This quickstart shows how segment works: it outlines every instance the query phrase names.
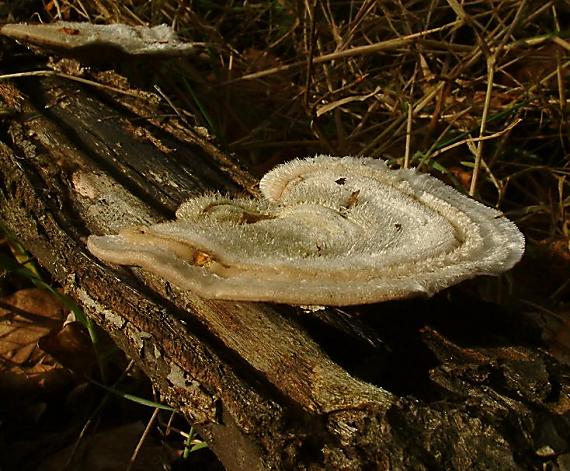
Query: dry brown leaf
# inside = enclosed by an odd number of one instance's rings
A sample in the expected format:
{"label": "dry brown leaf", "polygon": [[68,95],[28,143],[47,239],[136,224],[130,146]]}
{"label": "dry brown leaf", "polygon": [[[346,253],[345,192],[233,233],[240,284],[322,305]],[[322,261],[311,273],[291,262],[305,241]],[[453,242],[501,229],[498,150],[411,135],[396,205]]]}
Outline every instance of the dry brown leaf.
{"label": "dry brown leaf", "polygon": [[[568,52],[556,44],[548,44],[537,50],[533,50],[529,51],[525,54],[521,54],[520,58],[510,67],[506,69],[507,75],[501,78],[503,83],[510,85],[513,83],[533,84],[541,80],[557,68],[559,61],[563,61],[567,60]],[[553,76],[548,82],[548,86],[556,87],[556,76]],[[564,77],[568,79],[568,69],[562,68],[561,72]]]}
{"label": "dry brown leaf", "polygon": [[[0,397],[3,402],[17,408],[19,414],[24,414],[23,410],[30,407],[40,415],[43,411],[42,394],[62,391],[69,384],[70,374],[62,368],[48,355],[38,347],[38,340],[51,331],[60,327],[64,316],[64,310],[60,303],[50,294],[38,289],[32,288],[18,291],[12,295],[2,299],[3,304],[13,306],[14,310],[0,308]],[[33,421],[40,417],[26,419],[22,416],[21,420]]]}
{"label": "dry brown leaf", "polygon": [[71,322],[63,326],[60,330],[54,331],[38,340],[38,344],[42,350],[48,353],[62,365],[77,373],[88,373],[96,363],[96,359],[89,336],[79,322]]}
{"label": "dry brown leaf", "polygon": [[448,169],[453,176],[456,177],[461,184],[464,188],[468,189],[470,184],[471,178],[472,176],[471,171],[469,171],[457,166],[453,166]]}
{"label": "dry brown leaf", "polygon": [[243,56],[244,61],[248,64],[249,69],[253,71],[263,70],[281,65],[281,63],[278,57],[270,51],[253,48],[250,48],[244,51]]}
{"label": "dry brown leaf", "polygon": [[13,365],[32,365],[38,362],[44,354],[37,346],[38,340],[55,328],[59,327],[63,319],[63,307],[53,296],[46,292],[35,288],[21,290],[8,297],[3,299],[4,303],[14,306],[16,312],[0,308],[0,367],[0,371],[8,369]]}
{"label": "dry brown leaf", "polygon": [[[100,432],[88,439],[75,455],[71,465],[65,469],[71,471],[98,471],[121,470],[127,469],[129,461],[145,427],[140,421]],[[164,448],[158,443],[153,443],[152,438],[147,437],[131,469],[132,471],[141,470],[163,470],[168,461]],[[54,471],[63,469],[69,458],[73,447],[68,447],[54,455],[44,463],[41,469],[45,471]]]}

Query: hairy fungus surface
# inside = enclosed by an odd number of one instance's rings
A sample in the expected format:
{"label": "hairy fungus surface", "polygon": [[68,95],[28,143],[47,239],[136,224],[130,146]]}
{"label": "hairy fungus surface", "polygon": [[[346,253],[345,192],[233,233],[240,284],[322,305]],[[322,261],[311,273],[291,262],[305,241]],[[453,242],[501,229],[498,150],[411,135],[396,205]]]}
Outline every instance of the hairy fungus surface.
{"label": "hairy fungus surface", "polygon": [[184,55],[194,51],[193,44],[180,41],[172,28],[164,24],[152,27],[142,26],[132,26],[124,24],[113,24],[107,25],[84,22],[72,22],[60,21],[48,24],[28,24],[24,23],[6,24],[0,27],[0,34],[29,43],[41,46],[54,47],[65,49],[76,49],[88,47],[109,47],[119,50],[125,54],[138,56],[143,55]]}
{"label": "hairy fungus surface", "polygon": [[524,238],[516,226],[499,212],[463,195],[435,178],[412,169],[390,170],[383,161],[367,158],[317,156],[280,165],[265,175],[259,183],[263,198],[255,199],[229,198],[211,194],[191,199],[179,207],[176,220],[141,228],[126,228],[117,235],[91,236],[88,241],[89,250],[103,260],[116,264],[140,266],[206,298],[276,302],[303,305],[345,305],[370,303],[424,294],[431,295],[444,288],[477,275],[493,275],[506,271],[519,261],[524,251]]}

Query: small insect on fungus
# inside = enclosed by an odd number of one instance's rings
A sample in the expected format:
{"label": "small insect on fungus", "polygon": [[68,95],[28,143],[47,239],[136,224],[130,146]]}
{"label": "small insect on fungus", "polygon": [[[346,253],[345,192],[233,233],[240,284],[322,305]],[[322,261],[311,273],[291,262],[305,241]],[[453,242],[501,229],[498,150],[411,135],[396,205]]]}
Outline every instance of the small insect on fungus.
{"label": "small insect on fungus", "polygon": [[449,286],[477,275],[495,275],[508,270],[521,259],[524,251],[524,238],[515,225],[497,211],[463,195],[435,178],[412,169],[390,170],[383,161],[369,158],[319,156],[280,165],[265,175],[260,182],[262,197],[257,199],[229,198],[212,194],[190,199],[179,207],[175,221],[158,224],[140,230],[126,229],[118,235],[89,236],[88,249],[100,259],[117,264],[139,266],[203,297],[230,300],[269,301],[299,305],[345,305],[371,303],[420,295],[431,295]]}

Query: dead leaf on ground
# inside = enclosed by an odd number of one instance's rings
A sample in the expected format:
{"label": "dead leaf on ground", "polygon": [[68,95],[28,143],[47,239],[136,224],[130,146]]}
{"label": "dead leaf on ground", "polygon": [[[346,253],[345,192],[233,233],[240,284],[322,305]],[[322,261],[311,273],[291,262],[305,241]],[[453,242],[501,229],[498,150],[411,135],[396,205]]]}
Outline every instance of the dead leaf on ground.
{"label": "dead leaf on ground", "polygon": [[69,385],[71,378],[70,373],[57,364],[55,360],[38,347],[38,340],[49,332],[60,328],[65,314],[62,306],[53,296],[44,291],[33,288],[21,290],[1,299],[4,308],[0,308],[0,417],[2,417],[3,429],[10,434],[10,438],[14,439],[40,423],[48,408],[49,396],[59,396]]}
{"label": "dead leaf on ground", "polygon": [[0,372],[5,371],[15,365],[24,366],[28,365],[32,366],[41,360],[45,353],[38,348],[37,343],[39,339],[60,326],[63,320],[64,312],[62,305],[49,293],[35,288],[21,290],[2,300],[4,304],[8,304],[14,307],[14,311],[7,309],[0,308]]}
{"label": "dead leaf on ground", "polygon": [[70,374],[66,371],[49,355],[38,346],[39,339],[51,332],[59,330],[65,314],[64,309],[57,299],[47,292],[34,288],[20,290],[2,299],[3,305],[10,305],[14,309],[0,308],[0,399],[12,404],[16,401],[24,401],[32,397],[37,397],[41,393],[59,391],[69,383]]}
{"label": "dead leaf on ground", "polygon": [[64,325],[61,329],[54,331],[39,339],[38,344],[42,350],[48,353],[54,358],[63,366],[77,373],[88,373],[97,362],[95,354],[88,334],[82,325],[78,322],[71,322]]}
{"label": "dead leaf on ground", "polygon": [[[145,428],[143,422],[135,422],[126,425],[102,431],[85,440],[74,455],[70,466],[66,467],[69,471],[96,471],[121,470],[127,469],[130,459]],[[130,470],[134,471],[139,470],[162,470],[169,461],[163,446],[148,436]],[[45,471],[63,470],[71,455],[74,446],[69,446],[46,460],[40,469]]]}
{"label": "dead leaf on ground", "polygon": [[472,176],[472,172],[457,166],[453,166],[448,169],[453,176],[461,183],[462,187],[467,189],[469,188]]}

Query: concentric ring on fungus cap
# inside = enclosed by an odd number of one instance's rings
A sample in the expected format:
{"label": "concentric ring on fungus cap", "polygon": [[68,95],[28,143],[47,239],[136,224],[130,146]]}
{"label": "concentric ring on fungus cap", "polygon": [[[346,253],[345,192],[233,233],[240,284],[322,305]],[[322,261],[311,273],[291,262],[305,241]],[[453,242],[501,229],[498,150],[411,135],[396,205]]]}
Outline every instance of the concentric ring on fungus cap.
{"label": "concentric ring on fungus cap", "polygon": [[509,269],[520,260],[524,251],[524,238],[516,226],[499,212],[463,195],[435,178],[412,169],[389,170],[383,161],[366,158],[319,156],[302,160],[297,159],[277,167],[261,178],[260,187],[264,199],[232,199],[216,195],[207,195],[191,199],[178,208],[176,221],[157,224],[149,227],[123,230],[119,235],[89,237],[88,248],[96,256],[111,263],[140,266],[206,298],[234,300],[265,301],[303,305],[345,305],[370,303],[419,295],[431,295],[444,288],[477,275],[496,275]]}

